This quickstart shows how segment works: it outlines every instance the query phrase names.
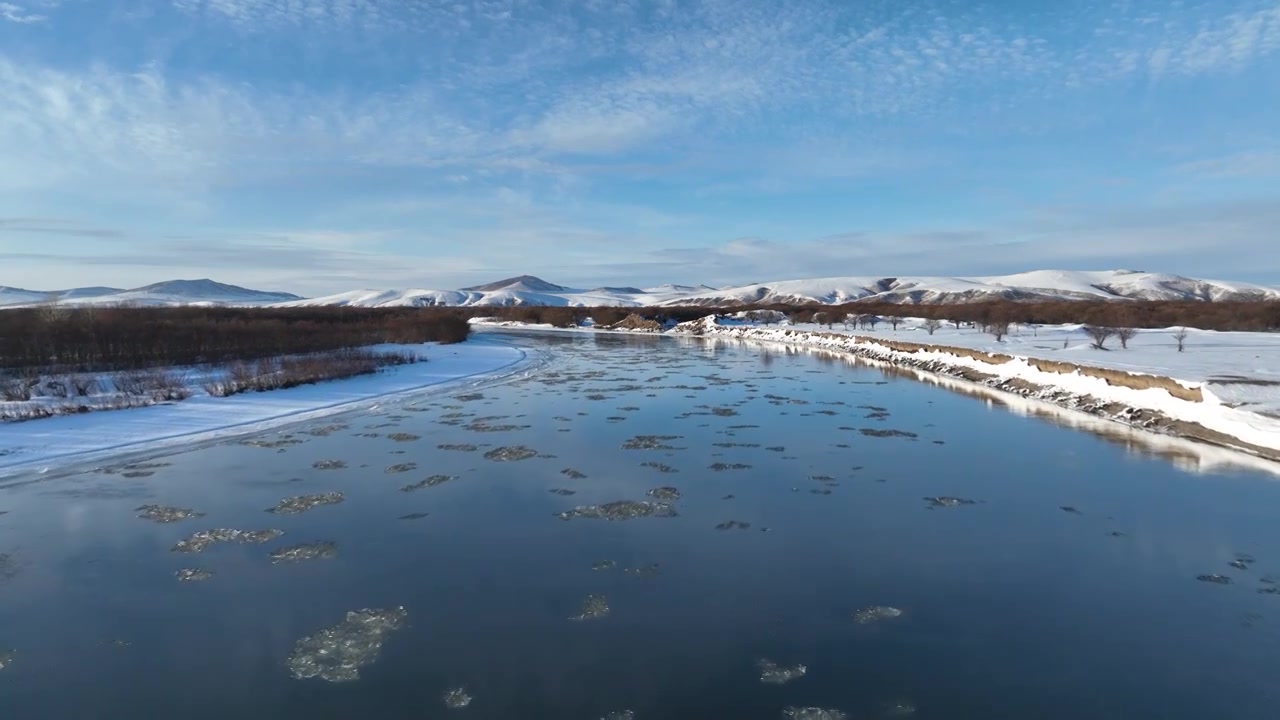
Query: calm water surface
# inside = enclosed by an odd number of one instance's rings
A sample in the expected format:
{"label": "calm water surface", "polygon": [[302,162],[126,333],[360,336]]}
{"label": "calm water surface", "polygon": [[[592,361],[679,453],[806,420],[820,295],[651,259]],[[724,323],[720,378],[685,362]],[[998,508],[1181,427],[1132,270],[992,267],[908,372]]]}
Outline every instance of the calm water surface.
{"label": "calm water surface", "polygon": [[[992,409],[971,398],[814,356],[665,338],[524,335],[512,340],[552,355],[550,364],[522,380],[454,396],[407,398],[400,404],[214,447],[0,488],[0,652],[14,650],[0,677],[0,718],[460,718],[593,719],[630,709],[637,719],[778,718],[786,705],[840,709],[852,718],[1274,718],[1280,710],[1280,594],[1266,593],[1280,577],[1280,483],[1243,471],[1197,476],[1095,437]],[[297,640],[339,623],[351,609],[399,607],[409,615],[355,682],[293,679],[288,660]],[[679,488],[678,517],[563,521],[555,515],[576,506],[639,499],[658,485]],[[267,544],[218,544],[196,555],[170,551],[194,531],[221,527],[285,532]],[[282,497],[339,490],[346,501],[289,516],[267,513]],[[289,564],[270,562],[271,550],[319,540],[337,543],[337,556]],[[140,519],[134,509],[148,503],[191,508],[206,515],[167,525]],[[807,665],[807,675],[784,685],[761,684],[756,661]],[[571,622],[590,593],[607,597],[609,616]],[[498,463],[484,453],[513,444],[532,448],[539,457]],[[852,614],[868,605],[899,608],[901,616],[859,625]],[[668,449],[622,449],[637,435],[668,435]],[[462,685],[475,700],[465,709],[446,709],[443,694]],[[436,474],[457,478],[407,493],[399,488]],[[177,582],[181,567],[213,571],[203,582]],[[935,495],[975,501],[954,507],[931,507]],[[904,431],[918,436],[876,437],[861,429]],[[345,461],[343,469],[314,469],[325,460]],[[657,574],[626,573],[656,563]],[[1230,584],[1196,580],[1217,573]],[[731,519],[750,527],[717,530]]]}

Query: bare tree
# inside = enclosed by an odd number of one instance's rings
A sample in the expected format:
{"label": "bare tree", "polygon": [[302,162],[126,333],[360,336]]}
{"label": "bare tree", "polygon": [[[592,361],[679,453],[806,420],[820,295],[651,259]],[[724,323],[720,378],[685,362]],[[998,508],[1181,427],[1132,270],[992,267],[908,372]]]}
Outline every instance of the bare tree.
{"label": "bare tree", "polygon": [[892,329],[896,332],[897,329],[902,320],[902,318],[896,315],[892,315],[888,317],[888,321],[891,325]]}
{"label": "bare tree", "polygon": [[873,314],[863,315],[866,323],[870,326],[870,329],[874,331],[876,324],[883,319],[876,315]]}
{"label": "bare tree", "polygon": [[963,320],[957,317],[954,317],[949,320],[954,326],[957,331],[962,327]]}
{"label": "bare tree", "polygon": [[942,321],[935,318],[930,318],[925,320],[923,326],[927,333],[932,336],[936,330],[942,326]]}
{"label": "bare tree", "polygon": [[1091,346],[1096,349],[1105,350],[1105,341],[1114,334],[1114,330],[1108,327],[1096,325],[1086,325],[1082,328],[1086,334],[1092,341]]}
{"label": "bare tree", "polygon": [[1177,348],[1178,352],[1183,352],[1185,341],[1188,337],[1188,333],[1186,327],[1180,327],[1173,336],[1177,344]]}
{"label": "bare tree", "polygon": [[1139,333],[1136,329],[1128,327],[1124,327],[1115,329],[1115,334],[1120,342],[1123,349],[1127,349],[1127,342]]}
{"label": "bare tree", "polygon": [[994,336],[997,342],[1003,342],[1004,335],[1008,334],[1010,322],[1002,320],[994,320],[988,322],[986,329],[988,333]]}
{"label": "bare tree", "polygon": [[43,302],[37,306],[38,317],[45,323],[55,323],[66,319],[70,314],[70,308],[60,303],[60,296],[56,293],[51,293],[46,296]]}

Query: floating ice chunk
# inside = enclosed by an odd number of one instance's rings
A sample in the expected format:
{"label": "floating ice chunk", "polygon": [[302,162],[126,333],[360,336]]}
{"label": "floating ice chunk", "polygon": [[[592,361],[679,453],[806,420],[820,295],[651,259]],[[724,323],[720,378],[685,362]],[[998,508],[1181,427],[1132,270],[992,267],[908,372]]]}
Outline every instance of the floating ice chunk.
{"label": "floating ice chunk", "polygon": [[203,517],[205,513],[197,512],[192,509],[148,504],[134,509],[139,512],[138,517],[160,523],[171,523],[193,518]]}
{"label": "floating ice chunk", "polygon": [[282,499],[276,506],[267,511],[277,514],[297,514],[305,512],[322,505],[337,504],[343,502],[345,498],[342,492],[327,492],[325,493],[296,496]]}
{"label": "floating ice chunk", "polygon": [[847,716],[844,712],[834,709],[824,709],[812,707],[785,707],[782,712],[782,718],[785,720],[846,720]]}
{"label": "floating ice chunk", "polygon": [[599,505],[577,506],[571,510],[558,513],[557,517],[563,520],[569,520],[575,518],[598,519],[604,519],[612,521],[618,521],[644,517],[673,517],[677,515],[676,509],[673,504],[662,502],[621,500]]}
{"label": "floating ice chunk", "polygon": [[294,545],[272,551],[269,556],[273,564],[285,562],[296,562],[314,559],[331,559],[337,556],[337,544],[330,541],[323,541],[312,543]]}
{"label": "floating ice chunk", "polygon": [[423,488],[436,486],[457,479],[457,476],[443,475],[434,475],[420,481],[405,485],[399,489],[403,492],[412,492]]}
{"label": "floating ice chunk", "polygon": [[175,552],[201,552],[212,544],[222,542],[236,542],[248,544],[260,544],[276,539],[284,534],[283,530],[275,529],[248,531],[233,529],[221,528],[197,532],[175,544],[171,550]]}
{"label": "floating ice chunk", "polygon": [[387,636],[404,625],[408,612],[402,607],[387,609],[365,609],[348,612],[345,619],[336,625],[298,640],[288,659],[288,665],[294,678],[303,679],[317,677],[330,682],[352,681],[359,678],[359,669],[375,661]]}
{"label": "floating ice chunk", "polygon": [[757,662],[760,673],[760,682],[767,684],[784,684],[804,676],[808,668],[802,664],[791,666],[781,666],[767,659],[762,659]]}
{"label": "floating ice chunk", "polygon": [[532,458],[538,455],[537,451],[524,446],[517,445],[500,447],[485,453],[484,458],[497,462],[518,461]]}
{"label": "floating ice chunk", "polygon": [[870,624],[885,620],[897,618],[902,615],[902,611],[897,608],[889,606],[873,606],[860,609],[854,612],[853,617],[854,622],[861,624]]}
{"label": "floating ice chunk", "polygon": [[934,496],[922,498],[928,502],[930,507],[956,507],[964,505],[972,505],[978,502],[970,499],[948,496]]}
{"label": "floating ice chunk", "polygon": [[590,594],[584,600],[580,612],[576,615],[570,617],[569,619],[575,621],[582,621],[600,618],[608,616],[611,611],[606,598],[602,595]]}
{"label": "floating ice chunk", "polygon": [[679,499],[681,495],[677,488],[670,486],[663,486],[648,490],[645,494],[660,501],[669,502],[673,502]]}
{"label": "floating ice chunk", "polygon": [[452,709],[459,709],[468,707],[473,699],[466,691],[463,687],[451,689],[444,694],[443,701],[447,708]]}

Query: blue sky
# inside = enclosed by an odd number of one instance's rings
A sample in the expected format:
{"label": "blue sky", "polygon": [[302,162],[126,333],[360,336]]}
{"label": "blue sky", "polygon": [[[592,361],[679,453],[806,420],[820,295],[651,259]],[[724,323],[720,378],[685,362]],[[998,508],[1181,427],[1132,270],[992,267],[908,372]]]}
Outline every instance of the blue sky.
{"label": "blue sky", "polygon": [[1280,55],[1280,1],[951,2],[572,0],[0,0],[0,283],[43,290],[90,284],[132,286],[175,277],[200,277],[311,294],[365,287],[455,287],[525,272],[566,284],[730,283],[832,275],[994,274],[1040,268],[1132,268],[1280,284]]}

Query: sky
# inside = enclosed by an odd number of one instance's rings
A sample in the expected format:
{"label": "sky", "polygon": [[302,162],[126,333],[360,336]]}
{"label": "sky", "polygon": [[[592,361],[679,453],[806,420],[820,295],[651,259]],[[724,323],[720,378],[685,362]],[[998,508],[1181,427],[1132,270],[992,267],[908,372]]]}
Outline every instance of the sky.
{"label": "sky", "polygon": [[1221,1],[591,0],[0,0],[0,284],[45,291],[92,284],[131,287],[173,278],[201,278],[310,295],[364,288],[454,288],[527,272],[566,285],[730,284],[840,275],[985,275],[1037,269],[1135,269],[1280,284],[1280,0]]}

